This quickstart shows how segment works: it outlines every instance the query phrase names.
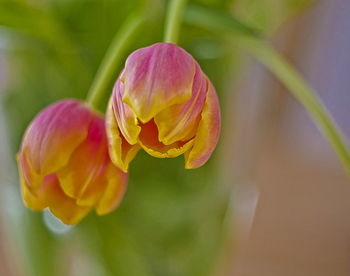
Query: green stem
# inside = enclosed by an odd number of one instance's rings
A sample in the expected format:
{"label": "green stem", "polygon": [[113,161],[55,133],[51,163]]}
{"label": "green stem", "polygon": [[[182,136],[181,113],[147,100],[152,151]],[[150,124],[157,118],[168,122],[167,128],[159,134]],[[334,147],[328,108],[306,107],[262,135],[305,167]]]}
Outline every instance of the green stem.
{"label": "green stem", "polygon": [[343,138],[341,132],[324,105],[313,90],[302,78],[298,72],[294,69],[292,65],[275,50],[265,42],[261,40],[252,38],[243,38],[238,40],[240,44],[256,57],[259,60],[286,86],[293,95],[304,107],[308,112],[320,130],[328,140],[337,154],[350,177],[350,152],[348,146]]}
{"label": "green stem", "polygon": [[90,89],[87,97],[87,101],[91,106],[96,107],[98,106],[101,100],[109,85],[111,80],[115,74],[120,62],[131,43],[137,34],[141,26],[145,20],[144,16],[137,14],[133,14],[124,23],[116,34],[100,66],[93,82]]}
{"label": "green stem", "polygon": [[173,43],[177,43],[179,35],[181,21],[183,15],[187,0],[171,0],[171,1],[168,7],[165,26],[164,41],[166,42]]}

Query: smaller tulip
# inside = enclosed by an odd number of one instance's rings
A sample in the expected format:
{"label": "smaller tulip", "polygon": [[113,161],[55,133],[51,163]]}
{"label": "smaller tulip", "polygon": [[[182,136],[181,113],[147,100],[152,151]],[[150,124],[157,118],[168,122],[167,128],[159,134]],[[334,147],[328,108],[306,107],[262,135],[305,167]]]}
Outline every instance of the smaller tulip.
{"label": "smaller tulip", "polygon": [[213,85],[190,54],[175,44],[165,43],[158,43],[148,47],[138,49],[127,58],[125,67],[115,84],[106,115],[107,131],[111,160],[126,173],[130,162],[141,147],[150,155],[161,158],[170,158],[185,154],[185,168],[191,169],[202,166],[210,157],[218,141],[221,123],[219,102]]}
{"label": "smaller tulip", "polygon": [[66,224],[76,224],[91,210],[95,208],[97,213],[101,215],[109,212],[118,206],[124,194],[127,182],[127,175],[111,163],[108,153],[108,148],[103,116],[90,109],[86,104],[76,100],[63,100],[48,107],[35,117],[25,132],[20,151],[17,157],[19,170],[22,195],[25,205],[34,210],[41,210],[48,208],[59,219]]}

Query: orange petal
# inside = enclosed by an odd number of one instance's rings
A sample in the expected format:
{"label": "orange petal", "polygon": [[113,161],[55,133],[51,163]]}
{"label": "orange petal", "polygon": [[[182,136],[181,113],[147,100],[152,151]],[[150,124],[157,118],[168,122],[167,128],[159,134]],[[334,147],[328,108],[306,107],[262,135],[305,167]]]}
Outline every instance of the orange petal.
{"label": "orange petal", "polygon": [[138,144],[130,145],[126,140],[120,133],[114,114],[112,106],[111,101],[110,102],[106,112],[106,129],[108,140],[110,157],[113,163],[123,171],[127,172],[129,164],[135,156],[140,149],[140,147]]}
{"label": "orange petal", "polygon": [[127,184],[127,174],[123,172],[116,167],[111,163],[107,166],[106,177],[108,182],[105,190],[97,206],[96,205],[96,210],[97,214],[102,215],[108,213],[117,208],[121,201],[123,197],[126,190]]}
{"label": "orange petal", "polygon": [[187,151],[192,147],[194,140],[184,141],[178,141],[172,144],[168,145],[161,143],[158,139],[158,131],[157,126],[153,119],[147,123],[140,125],[142,129],[139,138],[139,142],[143,149],[149,154],[155,157],[162,158],[171,158],[176,157],[182,154]]}
{"label": "orange petal", "polygon": [[62,189],[67,196],[77,199],[89,186],[95,179],[104,165],[105,159],[108,154],[107,143],[104,126],[104,121],[102,117],[96,115],[91,121],[86,139],[80,144],[72,154],[66,166],[59,170],[56,173]]}
{"label": "orange petal", "polygon": [[195,69],[195,62],[191,55],[181,48],[174,44],[166,43],[156,43],[154,45],[134,51],[128,58],[126,62],[125,69],[120,78],[124,85],[124,92],[123,101],[129,105],[136,114],[141,122],[146,123],[158,113],[162,110],[169,106],[182,103],[191,98],[192,92],[192,86]]}
{"label": "orange petal", "polygon": [[98,173],[96,175],[91,183],[83,188],[79,194],[76,200],[77,204],[81,206],[96,206],[105,190],[107,186],[107,177],[106,177],[108,165],[111,163],[108,153],[107,154]]}
{"label": "orange petal", "polygon": [[17,156],[17,160],[20,178],[23,178],[25,184],[32,194],[36,194],[37,190],[41,187],[43,179],[43,177],[37,174],[31,165],[28,161],[27,156],[27,149],[22,149],[22,150]]}
{"label": "orange petal", "polygon": [[37,191],[36,195],[32,194],[28,188],[28,185],[25,180],[21,175],[20,178],[20,184],[22,197],[24,202],[25,206],[36,211],[45,209],[47,206],[43,192],[43,189]]}
{"label": "orange petal", "polygon": [[209,158],[215,148],[219,137],[221,121],[220,110],[218,99],[214,88],[208,79],[208,90],[204,107],[201,116],[202,117],[200,122],[194,142],[193,148],[189,151],[185,153],[185,168],[189,169],[201,167]]}
{"label": "orange petal", "polygon": [[202,72],[198,64],[196,64],[196,72],[192,89],[192,96],[190,100],[185,103],[171,106],[157,114],[154,119],[159,131],[159,141],[167,145],[175,143],[177,141],[184,141],[193,138],[197,129],[200,118],[200,114],[203,108],[207,89],[207,83],[205,75]]}
{"label": "orange petal", "polygon": [[101,197],[107,185],[107,181],[105,175],[106,168],[104,167],[99,174],[95,177],[93,181],[91,182],[81,191],[76,200],[76,203],[80,206],[94,206],[97,204]]}
{"label": "orange petal", "polygon": [[91,207],[82,207],[77,205],[74,199],[67,197],[61,188],[61,187],[55,174],[52,174],[45,177],[44,181],[45,189],[45,195],[47,204],[51,212],[59,219],[64,223],[70,225],[78,223],[91,209]]}
{"label": "orange petal", "polygon": [[115,117],[120,131],[129,144],[133,145],[137,143],[138,136],[141,130],[141,129],[138,125],[138,120],[135,114],[129,105],[125,104],[122,99],[124,92],[124,86],[122,82],[118,79],[114,87],[113,91],[112,100],[112,104]]}
{"label": "orange petal", "polygon": [[71,154],[75,149],[85,138],[87,134],[87,130],[91,116],[91,112],[84,103],[74,100],[63,100],[48,107],[41,112],[30,124],[23,138],[22,149],[28,149],[28,160],[37,174],[46,175],[51,173],[64,166],[68,161]]}

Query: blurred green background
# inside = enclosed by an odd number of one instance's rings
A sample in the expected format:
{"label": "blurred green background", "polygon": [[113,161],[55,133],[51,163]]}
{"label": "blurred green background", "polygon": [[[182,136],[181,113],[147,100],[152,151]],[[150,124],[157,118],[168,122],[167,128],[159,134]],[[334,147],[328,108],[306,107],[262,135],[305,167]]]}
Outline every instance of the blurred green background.
{"label": "blurred green background", "polygon": [[[181,30],[179,45],[183,47],[196,58],[217,89],[222,107],[223,121],[222,138],[213,156],[205,166],[196,170],[183,170],[183,158],[169,159],[155,159],[141,152],[131,165],[128,189],[120,208],[108,215],[99,217],[92,213],[77,226],[69,227],[61,224],[48,213],[36,213],[24,208],[19,195],[19,187],[15,169],[15,154],[18,150],[21,138],[27,125],[42,108],[62,98],[75,98],[84,99],[99,65],[115,33],[130,13],[146,3],[141,0],[116,1],[108,0],[50,0],[44,1],[0,0],[0,45],[1,61],[6,62],[6,70],[2,70],[1,102],[11,158],[2,190],[3,217],[1,222],[10,233],[13,254],[9,261],[8,275],[56,276],[61,275],[175,276],[195,276],[218,275],[220,269],[235,231],[235,221],[226,221],[230,211],[231,189],[235,182],[235,177],[222,170],[229,141],[222,142],[232,121],[230,117],[230,103],[236,79],[244,73],[247,67],[247,57],[222,36],[184,24]],[[209,9],[229,12],[242,22],[260,31],[266,37],[273,35],[284,23],[309,7],[316,1],[306,0],[196,0],[189,3],[201,5]],[[147,2],[152,6],[152,15],[127,53],[162,40],[167,1],[155,0]],[[100,108],[104,110],[110,93],[106,93],[104,101]]]}

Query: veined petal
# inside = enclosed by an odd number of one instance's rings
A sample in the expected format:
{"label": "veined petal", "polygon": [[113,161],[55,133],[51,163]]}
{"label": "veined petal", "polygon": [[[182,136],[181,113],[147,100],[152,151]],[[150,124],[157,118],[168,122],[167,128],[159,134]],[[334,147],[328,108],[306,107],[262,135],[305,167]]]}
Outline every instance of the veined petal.
{"label": "veined petal", "polygon": [[82,207],[77,205],[74,199],[67,196],[63,191],[55,174],[52,174],[45,177],[44,181],[45,189],[45,196],[47,204],[51,212],[64,223],[70,225],[78,223],[91,209],[91,207]]}
{"label": "veined petal", "polygon": [[106,159],[106,160],[100,168],[99,172],[96,175],[91,182],[88,183],[80,192],[76,200],[77,205],[82,206],[96,206],[102,195],[107,186],[106,171],[107,166],[110,161],[108,155]]}
{"label": "veined petal", "polygon": [[200,114],[203,108],[207,90],[207,81],[198,64],[196,64],[196,70],[192,90],[192,96],[190,100],[185,103],[171,106],[157,114],[154,119],[159,131],[159,141],[167,145],[175,143],[177,141],[184,141],[193,138],[197,129],[200,118]]}
{"label": "veined petal", "polygon": [[122,134],[129,144],[133,145],[137,143],[139,133],[140,133],[141,129],[138,125],[138,120],[135,114],[129,105],[125,104],[122,100],[124,92],[124,84],[118,79],[113,90],[112,99],[112,103],[114,114],[120,130]]}
{"label": "veined petal", "polygon": [[139,49],[132,53],[127,59],[125,69],[120,78],[124,85],[124,92],[123,101],[131,107],[141,122],[146,123],[158,113],[162,110],[172,105],[182,103],[190,99],[192,94],[192,85],[195,72],[195,62],[191,55],[181,48],[174,44],[166,43],[157,43],[148,47]]}
{"label": "veined petal", "polygon": [[185,153],[185,168],[189,169],[201,167],[209,158],[215,148],[219,137],[220,131],[221,120],[220,109],[218,99],[214,87],[208,79],[208,90],[204,107],[201,115],[201,119],[196,136],[194,142],[193,148],[189,151]]}
{"label": "veined petal", "polygon": [[106,173],[107,185],[102,196],[97,204],[96,209],[97,214],[102,215],[108,213],[117,208],[121,201],[123,197],[126,190],[127,184],[127,174],[123,172],[116,167],[111,163],[107,167]]}
{"label": "veined petal", "polygon": [[76,199],[84,192],[95,179],[104,165],[105,159],[108,153],[107,144],[107,140],[104,127],[104,122],[103,118],[96,114],[91,121],[88,130],[88,134],[86,138],[76,149],[72,154],[66,166],[56,172],[56,174],[62,189],[67,196]]}
{"label": "veined petal", "polygon": [[22,149],[22,150],[17,156],[17,160],[19,172],[20,177],[23,178],[23,182],[27,187],[27,188],[32,194],[36,194],[36,192],[40,187],[42,185],[43,177],[37,174],[31,165],[28,161],[27,156],[27,149]]}
{"label": "veined petal", "polygon": [[42,190],[38,190],[36,194],[37,195],[32,194],[28,187],[28,185],[22,175],[20,175],[20,184],[22,197],[24,202],[25,206],[31,209],[36,211],[45,209],[47,206],[45,199],[45,197]]}
{"label": "veined petal", "polygon": [[104,193],[107,186],[108,185],[107,172],[108,167],[111,162],[108,152],[105,157],[105,160],[102,162],[99,170],[92,181],[82,189],[78,196],[76,200],[76,203],[81,206],[96,206]]}
{"label": "veined petal", "polygon": [[68,161],[71,154],[75,149],[85,138],[87,134],[87,130],[91,116],[90,110],[81,102],[74,100],[64,100],[50,106],[42,111],[32,122],[25,133],[23,141],[22,149],[28,149],[28,161],[33,167],[37,174],[46,175],[51,173],[64,166]]}
{"label": "veined petal", "polygon": [[120,133],[114,114],[111,102],[110,102],[106,112],[106,129],[108,140],[110,157],[113,163],[123,171],[127,173],[129,163],[130,163],[140,149],[140,145],[136,144],[131,146],[126,140]]}
{"label": "veined petal", "polygon": [[158,139],[158,131],[157,126],[153,119],[147,123],[141,125],[142,130],[139,136],[139,143],[146,152],[151,155],[155,157],[162,158],[169,158],[176,157],[182,154],[187,151],[192,147],[194,140],[184,141],[178,141],[172,144],[168,145],[161,143]]}

